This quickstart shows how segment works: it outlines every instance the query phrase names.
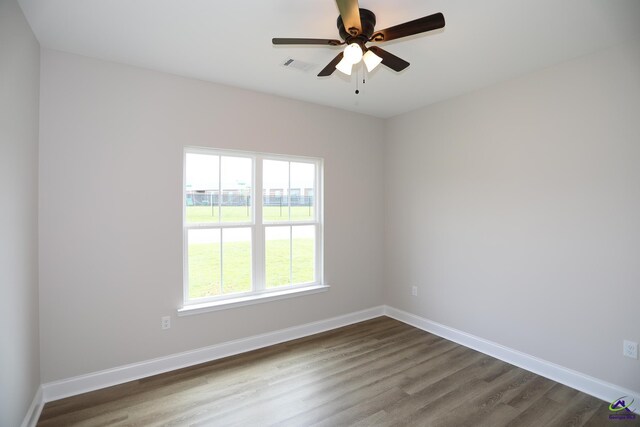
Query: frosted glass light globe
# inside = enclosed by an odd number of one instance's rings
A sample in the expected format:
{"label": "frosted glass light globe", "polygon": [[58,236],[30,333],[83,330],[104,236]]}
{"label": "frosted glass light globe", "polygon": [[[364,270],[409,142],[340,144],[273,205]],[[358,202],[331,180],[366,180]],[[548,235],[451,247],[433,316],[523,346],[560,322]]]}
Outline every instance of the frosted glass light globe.
{"label": "frosted glass light globe", "polygon": [[353,64],[348,61],[344,56],[341,61],[336,65],[336,69],[345,74],[350,76],[352,72],[352,70]]}
{"label": "frosted glass light globe", "polygon": [[355,65],[362,60],[363,54],[361,47],[357,43],[353,43],[346,46],[344,53],[344,59],[350,63]]}
{"label": "frosted glass light globe", "polygon": [[366,67],[369,72],[373,71],[382,61],[382,58],[375,54],[370,50],[368,50],[364,55],[363,57]]}

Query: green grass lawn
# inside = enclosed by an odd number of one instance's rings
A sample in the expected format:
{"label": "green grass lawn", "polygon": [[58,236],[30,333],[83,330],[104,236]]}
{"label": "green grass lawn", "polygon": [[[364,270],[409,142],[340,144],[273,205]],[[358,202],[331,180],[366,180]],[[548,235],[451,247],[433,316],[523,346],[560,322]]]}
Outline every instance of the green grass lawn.
{"label": "green grass lawn", "polygon": [[[242,292],[251,291],[251,248],[249,242],[226,242],[224,246],[224,259],[221,267],[219,244],[209,244],[205,243],[189,245],[189,297],[193,299]],[[307,238],[293,239],[293,265],[290,269],[289,240],[268,240],[266,249],[267,269],[266,273],[267,287],[271,288],[288,285],[292,283],[305,283],[314,281],[314,240]],[[220,271],[222,267],[224,284],[221,286],[220,280],[221,276]]]}
{"label": "green grass lawn", "polygon": [[[204,206],[186,206],[187,223],[201,223],[218,222],[218,207]],[[222,216],[222,222],[241,222],[250,220],[251,209],[244,206],[221,206]],[[279,206],[264,206],[263,211],[264,219],[268,221],[289,220],[288,215],[288,207],[284,205],[281,209]],[[309,220],[313,219],[314,211],[313,207],[299,206],[291,206],[291,220]]]}
{"label": "green grass lawn", "polygon": [[290,268],[290,249],[288,240],[271,240],[267,241],[266,254],[266,282],[267,288],[271,288],[293,284],[312,282],[314,279],[314,239],[293,239],[293,264]]}

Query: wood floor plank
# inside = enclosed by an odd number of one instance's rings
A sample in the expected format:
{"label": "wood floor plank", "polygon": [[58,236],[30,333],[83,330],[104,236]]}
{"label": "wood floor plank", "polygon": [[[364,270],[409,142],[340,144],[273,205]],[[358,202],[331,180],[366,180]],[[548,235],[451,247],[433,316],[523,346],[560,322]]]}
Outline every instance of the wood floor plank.
{"label": "wood floor plank", "polygon": [[433,426],[444,426],[453,425],[463,427],[468,427],[475,426],[487,420],[497,408],[502,408],[501,404],[504,396],[525,384],[533,378],[535,374],[513,367],[498,377],[487,383],[485,388],[478,394],[461,402],[458,406],[452,406],[451,413],[435,418],[433,422]]}
{"label": "wood floor plank", "polygon": [[379,408],[382,406],[391,404],[407,396],[405,392],[398,388],[394,387],[386,390],[376,396],[367,399],[356,405],[351,406],[344,410],[328,416],[313,425],[315,427],[353,426],[361,420],[368,420],[369,424],[373,423],[373,416],[380,417]]}
{"label": "wood floor plank", "polygon": [[545,396],[543,396],[507,424],[507,426],[512,427],[520,426],[525,427],[547,426],[550,421],[555,416],[563,411],[563,405]]}
{"label": "wood floor plank", "polygon": [[[384,426],[413,425],[446,426],[598,426],[609,419],[608,404],[570,388],[410,326],[386,317],[378,318],[273,346],[49,403],[43,409],[37,426],[234,426]],[[624,425],[637,425],[634,420]]]}
{"label": "wood floor plank", "polygon": [[571,401],[564,404],[563,406],[563,410],[552,417],[548,425],[551,427],[570,426],[581,426],[585,424],[597,410],[601,405],[603,403],[594,397],[579,392]]}
{"label": "wood floor plank", "polygon": [[537,376],[535,378],[523,387],[519,389],[517,394],[507,401],[508,405],[521,412],[531,406],[538,399],[552,388],[556,383],[543,377]]}

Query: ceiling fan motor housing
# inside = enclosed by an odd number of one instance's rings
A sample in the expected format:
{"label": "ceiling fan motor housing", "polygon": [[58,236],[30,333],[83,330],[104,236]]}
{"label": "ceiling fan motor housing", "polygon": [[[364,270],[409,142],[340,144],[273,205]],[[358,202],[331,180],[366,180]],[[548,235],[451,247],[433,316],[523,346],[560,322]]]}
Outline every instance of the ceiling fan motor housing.
{"label": "ceiling fan motor housing", "polygon": [[346,30],[341,16],[338,16],[337,21],[337,25],[339,32],[341,38],[348,44],[355,42],[363,46],[371,37],[373,35],[376,22],[375,14],[369,10],[360,8],[361,30],[359,34],[355,29],[355,36],[350,33],[348,28]]}

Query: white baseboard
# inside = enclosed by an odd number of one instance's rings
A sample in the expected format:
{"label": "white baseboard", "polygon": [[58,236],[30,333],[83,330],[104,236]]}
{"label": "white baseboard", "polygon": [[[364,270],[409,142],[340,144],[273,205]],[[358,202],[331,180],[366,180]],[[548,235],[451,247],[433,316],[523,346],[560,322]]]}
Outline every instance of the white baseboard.
{"label": "white baseboard", "polygon": [[319,321],[233,341],[136,363],[62,380],[43,384],[42,391],[44,402],[52,401],[154,375],[214,360],[269,346],[326,331],[381,316],[384,312],[384,307],[380,306],[365,310]]}
{"label": "white baseboard", "polygon": [[37,391],[31,404],[27,412],[21,425],[21,427],[35,427],[39,418],[44,404],[43,395],[43,390],[41,385]]}
{"label": "white baseboard", "polygon": [[[473,335],[386,305],[383,313],[390,317],[438,336],[491,356],[534,373],[583,392],[609,403],[623,396],[628,396],[640,403],[640,392],[627,389],[530,355]],[[635,407],[636,413],[640,413],[640,404]]]}

